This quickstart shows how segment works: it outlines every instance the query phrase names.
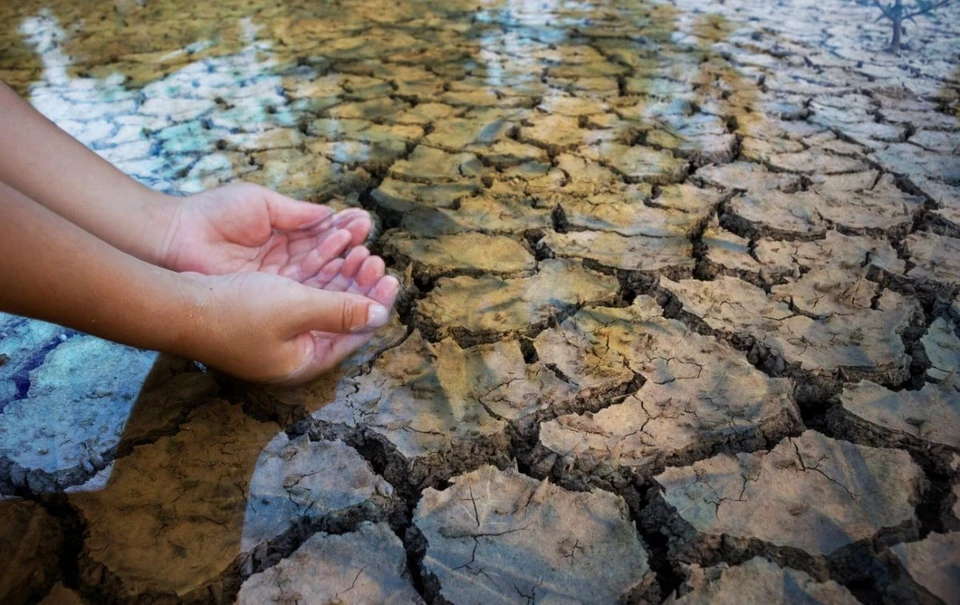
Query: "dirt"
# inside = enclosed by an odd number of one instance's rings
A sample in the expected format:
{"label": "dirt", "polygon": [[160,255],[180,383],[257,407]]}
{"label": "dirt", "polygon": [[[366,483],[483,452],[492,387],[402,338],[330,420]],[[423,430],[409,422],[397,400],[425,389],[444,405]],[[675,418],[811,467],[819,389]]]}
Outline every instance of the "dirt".
{"label": "dirt", "polygon": [[393,322],[335,372],[301,388],[271,388],[241,383],[189,362],[116,345],[45,323],[0,315],[0,501],[1,601],[53,603],[464,602],[951,602],[957,591],[956,549],[960,520],[960,201],[960,73],[956,69],[960,16],[956,2],[909,25],[900,54],[889,53],[890,31],[874,6],[837,0],[627,2],[585,5],[551,2],[263,2],[126,1],[88,7],[72,0],[27,0],[0,6],[0,76],[48,117],[137,181],[179,196],[242,179],[311,201],[368,209],[377,226],[369,244],[403,282]]}

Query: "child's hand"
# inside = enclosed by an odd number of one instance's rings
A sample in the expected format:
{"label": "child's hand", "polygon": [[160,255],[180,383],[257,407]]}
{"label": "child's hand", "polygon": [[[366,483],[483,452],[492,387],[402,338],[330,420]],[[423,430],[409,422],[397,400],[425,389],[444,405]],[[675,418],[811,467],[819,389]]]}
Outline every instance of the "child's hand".
{"label": "child's hand", "polygon": [[372,226],[369,215],[361,209],[351,209],[335,214],[326,206],[293,200],[263,187],[237,183],[184,198],[177,204],[161,251],[160,265],[176,271],[193,271],[209,275],[218,275],[240,272],[261,272],[285,276],[302,283],[311,280],[331,261],[340,257],[346,249],[362,245]]}
{"label": "child's hand", "polygon": [[184,353],[211,366],[243,379],[273,383],[303,383],[333,368],[372,337],[373,330],[386,324],[398,291],[398,283],[395,278],[383,275],[381,260],[379,271],[367,270],[352,279],[336,274],[330,280],[345,286],[346,293],[308,287],[294,281],[263,273],[244,273],[216,276],[188,273],[181,275],[198,283],[199,300],[193,324],[185,334],[183,345]]}
{"label": "child's hand", "polygon": [[[305,382],[333,368],[373,336],[372,331],[386,323],[400,286],[395,278],[384,275],[385,263],[362,246],[373,225],[365,210],[348,210],[335,214],[326,206],[296,201],[257,185],[241,184],[223,187],[182,199],[173,213],[160,262],[167,268],[183,273],[206,288],[206,308],[198,311],[198,319],[211,322],[196,329],[197,339],[188,334],[186,354],[242,379],[278,383]],[[379,306],[379,317],[368,317],[368,309]]]}

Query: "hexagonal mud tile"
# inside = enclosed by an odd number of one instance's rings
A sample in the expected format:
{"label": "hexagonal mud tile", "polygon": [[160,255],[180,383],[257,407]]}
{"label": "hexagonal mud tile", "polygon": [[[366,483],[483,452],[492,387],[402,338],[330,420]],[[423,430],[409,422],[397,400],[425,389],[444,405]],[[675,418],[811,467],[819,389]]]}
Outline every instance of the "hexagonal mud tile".
{"label": "hexagonal mud tile", "polygon": [[836,315],[815,319],[792,311],[787,303],[775,301],[760,289],[736,278],[722,276],[711,282],[684,280],[676,283],[661,277],[661,286],[676,295],[684,310],[701,319],[709,327],[727,335],[748,335],[775,355],[774,364],[779,365],[776,358],[819,376],[837,376],[840,372],[847,379],[872,376],[883,383],[899,384],[907,379],[909,360],[901,336],[904,331],[923,320],[917,302],[885,289],[875,309],[859,309],[850,306],[850,314]]}
{"label": "hexagonal mud tile", "polygon": [[541,148],[508,139],[499,141],[487,147],[472,147],[470,150],[499,168],[509,168],[530,162],[549,163],[549,158],[547,152]]}
{"label": "hexagonal mud tile", "polygon": [[609,106],[601,100],[588,98],[582,98],[574,96],[564,96],[555,92],[544,97],[537,108],[547,114],[570,116],[576,117],[599,114],[603,114],[609,111]]}
{"label": "hexagonal mud tile", "polygon": [[665,602],[670,605],[739,605],[746,600],[772,605],[788,605],[802,602],[853,605],[860,603],[846,588],[834,581],[819,582],[804,572],[780,566],[768,560],[758,557],[736,566],[721,565],[705,568],[693,565],[690,570],[691,576],[680,589],[680,597],[672,596]]}
{"label": "hexagonal mud tile", "polygon": [[310,142],[305,146],[310,152],[323,155],[332,162],[352,167],[359,165],[364,167],[369,171],[379,171],[384,169],[396,160],[406,154],[406,143],[402,141],[387,141],[367,142],[350,140],[335,141],[331,142],[319,140]]}
{"label": "hexagonal mud tile", "polygon": [[957,375],[960,370],[960,339],[957,335],[957,327],[945,318],[941,317],[935,320],[921,340],[928,359],[931,365],[926,374],[929,379],[939,382],[949,382],[955,385],[960,383]]}
{"label": "hexagonal mud tile", "polygon": [[41,358],[42,362],[29,372],[26,397],[7,403],[0,416],[0,456],[16,465],[2,479],[29,486],[38,493],[56,491],[63,486],[79,482],[104,466],[115,450],[157,354],[107,342],[91,336],[77,335],[58,344]]}
{"label": "hexagonal mud tile", "polygon": [[527,119],[530,125],[521,127],[518,138],[521,142],[536,146],[556,155],[560,151],[572,149],[582,144],[589,132],[580,129],[577,118],[558,115],[541,114]]}
{"label": "hexagonal mud tile", "polygon": [[573,179],[565,180],[565,176],[561,169],[552,166],[549,162],[529,161],[502,170],[496,173],[489,173],[485,175],[486,195],[496,199],[505,199],[538,203],[542,206],[553,203],[555,198],[564,199],[566,194],[572,193],[579,187],[572,187],[570,191],[557,191],[565,183],[574,183]]}
{"label": "hexagonal mud tile", "polygon": [[935,151],[939,153],[956,154],[960,149],[957,144],[957,136],[956,132],[946,132],[935,130],[921,130],[916,132],[910,137],[909,142],[924,148],[930,151]]}
{"label": "hexagonal mud tile", "polygon": [[827,565],[863,541],[909,539],[916,536],[920,526],[914,512],[925,480],[921,470],[905,451],[873,448],[835,440],[808,430],[799,437],[786,439],[768,452],[732,455],[722,454],[686,467],[668,468],[654,479],[661,488],[644,514],[645,527],[671,535],[671,551],[682,560],[707,564],[718,562],[721,552],[726,559],[761,553],[780,563],[806,572],[823,582],[827,577]]}
{"label": "hexagonal mud tile", "polygon": [[934,212],[955,230],[960,225],[960,187],[922,176],[916,175],[911,175],[910,180],[920,191],[933,200],[938,209]]}
{"label": "hexagonal mud tile", "polygon": [[381,208],[396,212],[406,212],[423,208],[450,208],[459,206],[462,200],[475,196],[481,189],[480,183],[465,179],[449,183],[422,183],[410,182],[387,177],[380,184],[371,194],[374,201]]}
{"label": "hexagonal mud tile", "polygon": [[408,212],[402,216],[401,228],[408,233],[422,237],[437,237],[443,235],[474,231],[495,234],[521,233],[525,231],[545,229],[553,225],[550,208],[535,207],[528,201],[513,199],[496,199],[485,196],[464,198],[456,210],[444,208]]}
{"label": "hexagonal mud tile", "polygon": [[551,259],[540,262],[538,273],[530,277],[506,279],[493,276],[442,278],[428,295],[417,303],[417,315],[420,321],[427,322],[441,337],[459,332],[483,336],[527,330],[548,321],[552,317],[581,305],[615,300],[620,286],[615,278],[584,268],[579,261]]}
{"label": "hexagonal mud tile", "polygon": [[307,523],[318,524],[329,530],[347,528],[359,518],[381,518],[391,511],[395,503],[388,498],[394,493],[393,487],[381,477],[376,476],[368,464],[356,451],[340,441],[312,441],[306,434],[291,440],[281,431],[266,445],[258,458],[250,484],[241,547],[245,552],[267,542],[295,524]]}
{"label": "hexagonal mud tile", "polygon": [[[541,174],[520,174],[523,178],[523,190],[529,195],[545,200],[560,199],[574,201],[596,195],[624,190],[624,181],[617,173],[596,161],[568,153],[562,153],[554,159],[555,166],[539,163],[534,166],[546,168]],[[626,190],[627,197],[650,195],[650,188],[641,184],[634,188]]]}
{"label": "hexagonal mud tile", "polygon": [[415,275],[430,279],[442,276],[461,274],[474,275],[489,274],[505,276],[518,276],[534,271],[537,262],[527,249],[515,239],[506,236],[467,232],[453,235],[441,235],[436,238],[418,238],[402,233],[391,234],[384,241],[384,253],[400,260],[402,268],[412,262]]}
{"label": "hexagonal mud tile", "polygon": [[836,266],[808,271],[795,281],[782,285],[772,286],[771,298],[788,302],[798,312],[817,320],[833,317],[854,317],[871,309],[875,298],[882,289],[879,285],[867,279],[867,269],[846,270]]}
{"label": "hexagonal mud tile", "polygon": [[843,139],[839,137],[834,133],[829,131],[823,131],[804,137],[803,142],[816,149],[822,149],[840,156],[855,158],[861,158],[869,151],[863,146]]}
{"label": "hexagonal mud tile", "polygon": [[385,143],[389,145],[404,144],[417,141],[423,137],[424,131],[420,126],[408,125],[376,124],[368,120],[350,119],[320,119],[310,123],[307,129],[308,133],[325,141],[332,141],[353,140],[368,143]]}
{"label": "hexagonal mud tile", "polygon": [[217,143],[222,147],[239,151],[252,152],[299,147],[303,142],[303,135],[296,128],[271,128],[262,132],[249,132],[227,133]]}
{"label": "hexagonal mud tile", "polygon": [[[404,124],[425,124],[451,117],[459,111],[451,107],[442,103],[430,102],[425,102],[417,105],[395,117],[396,122]],[[397,84],[402,84],[399,80]],[[393,67],[403,69],[397,66]]]}
{"label": "hexagonal mud tile", "polygon": [[817,202],[817,211],[824,220],[855,232],[880,232],[892,234],[904,233],[911,228],[915,217],[923,207],[923,198],[908,194],[897,187],[893,175],[887,174],[880,176],[874,171],[862,173],[814,177],[813,190],[823,198]]}
{"label": "hexagonal mud tile", "polygon": [[0,575],[0,602],[20,605],[36,601],[44,595],[60,576],[60,560],[63,538],[59,523],[42,507],[36,503],[13,499],[0,499],[0,557],[4,562]]}
{"label": "hexagonal mud tile", "polygon": [[509,421],[517,421],[552,406],[568,410],[576,401],[579,390],[537,363],[526,364],[518,341],[510,340],[463,349],[450,339],[434,344],[426,342],[416,330],[403,344],[384,353],[365,374],[343,380],[333,401],[315,413],[314,417],[322,423],[362,429],[370,436],[376,435],[403,459],[395,462],[403,467],[402,481],[416,484],[434,473],[448,476],[473,460],[505,460],[508,439],[505,433]]}
{"label": "hexagonal mud tile", "polygon": [[519,599],[565,600],[610,603],[623,599],[656,599],[657,587],[647,561],[648,556],[627,513],[627,507],[620,497],[601,491],[589,493],[567,491],[546,481],[541,482],[511,470],[502,471],[488,465],[452,480],[452,485],[441,491],[426,489],[414,513],[414,526],[426,541],[422,567],[429,590],[453,602],[513,602]]}
{"label": "hexagonal mud tile", "polygon": [[785,193],[779,190],[763,189],[734,197],[727,206],[726,211],[721,218],[721,225],[740,235],[754,239],[765,237],[776,239],[815,239],[823,237],[826,232],[827,227],[816,209],[825,202],[819,195],[811,191],[803,191],[795,193]]}
{"label": "hexagonal mud tile", "polygon": [[953,286],[960,285],[960,239],[924,231],[909,234],[904,242],[911,262],[915,266],[906,274],[910,277],[928,279]]}
{"label": "hexagonal mud tile", "polygon": [[755,192],[767,190],[779,190],[785,192],[794,192],[798,190],[800,182],[799,178],[795,175],[779,172],[771,172],[761,164],[749,162],[734,162],[729,164],[705,166],[697,170],[695,176],[709,184],[729,190],[738,190]]}
{"label": "hexagonal mud tile", "polygon": [[[738,141],[736,135],[727,133],[725,128],[721,122],[719,129],[702,129],[695,125],[687,127],[682,126],[672,128],[668,130],[654,130],[647,133],[646,143],[664,149],[668,149],[677,155],[688,159],[697,166],[728,163],[736,158]],[[706,114],[696,114],[699,116],[708,117],[714,120],[718,120],[717,116],[706,116]]]}
{"label": "hexagonal mud tile", "polygon": [[272,602],[299,602],[322,603],[362,602],[392,604],[424,602],[411,586],[403,545],[386,524],[362,523],[356,531],[339,535],[320,533],[314,534],[289,556],[266,570],[252,575],[242,585],[236,601],[238,605],[257,604]]}
{"label": "hexagonal mud tile", "polygon": [[344,103],[330,109],[326,114],[337,119],[362,119],[371,120],[386,115],[392,115],[403,112],[410,107],[407,103],[387,97],[385,98],[373,99],[361,102],[354,102]]}
{"label": "hexagonal mud tile", "polygon": [[432,145],[447,150],[456,152],[472,145],[482,146],[494,144],[499,141],[507,140],[507,135],[514,126],[504,117],[492,116],[488,118],[456,118],[444,120],[436,123],[434,130],[423,139],[425,144]]}
{"label": "hexagonal mud tile", "polygon": [[932,460],[948,472],[954,456],[960,454],[960,387],[955,384],[927,384],[920,390],[906,390],[895,392],[869,381],[862,381],[855,385],[845,387],[840,398],[840,406],[831,411],[831,424],[838,433],[858,442],[887,447],[907,447],[927,459]]}
{"label": "hexagonal mud tile", "polygon": [[190,595],[216,579],[230,567],[241,553],[241,540],[249,479],[261,450],[278,431],[278,426],[251,420],[236,407],[216,401],[200,408],[178,434],[154,444],[137,447],[130,455],[118,460],[104,490],[70,495],[89,527],[80,573],[86,581],[110,593],[122,595],[159,594]]}
{"label": "hexagonal mud tile", "polygon": [[860,277],[861,269],[868,266],[883,270],[895,275],[902,274],[906,263],[898,257],[897,253],[888,240],[869,236],[846,235],[834,230],[826,231],[825,238],[808,241],[783,241],[764,239],[757,241],[755,249],[756,258],[770,273],[790,275],[798,277],[809,271],[834,267],[849,273],[847,279]]}
{"label": "hexagonal mud tile", "polygon": [[960,159],[952,154],[943,154],[926,150],[910,143],[894,143],[884,149],[874,153],[873,157],[883,168],[895,174],[924,176],[934,179],[947,182],[956,182],[960,177]]}
{"label": "hexagonal mud tile", "polygon": [[341,190],[342,182],[346,178],[347,171],[342,164],[334,163],[321,156],[303,154],[299,149],[276,149],[251,154],[252,164],[261,168],[243,176],[244,180],[265,186],[297,199],[323,199]]}
{"label": "hexagonal mud tile", "polygon": [[668,237],[624,236],[615,232],[597,231],[574,231],[567,233],[550,232],[540,241],[540,245],[549,249],[553,255],[562,258],[587,259],[609,268],[663,274],[678,278],[689,276],[694,268],[693,245],[687,237]]}
{"label": "hexagonal mud tile", "polygon": [[[699,228],[711,209],[698,208],[691,202],[692,212],[680,211],[676,208],[665,208],[656,206],[663,196],[654,201],[649,201],[649,193],[644,186],[631,185],[583,198],[564,199],[559,202],[563,212],[563,219],[569,226],[580,229],[614,232],[625,236],[678,237],[688,237]],[[672,191],[664,202],[683,204]]]}
{"label": "hexagonal mud tile", "polygon": [[761,277],[765,279],[770,278],[770,271],[755,257],[750,240],[743,238],[720,226],[718,220],[714,217],[710,221],[703,233],[701,240],[706,249],[705,256],[705,264],[711,273],[736,277],[757,285],[757,279]]}
{"label": "hexagonal mud tile", "polygon": [[[122,597],[152,595],[158,598],[199,598],[222,587],[236,570],[270,554],[272,540],[284,540],[287,534],[309,523],[336,526],[352,519],[375,518],[379,514],[376,492],[381,482],[358,455],[340,444],[310,443],[305,436],[291,442],[276,424],[253,421],[237,407],[215,399],[195,410],[179,432],[168,438],[134,448],[130,454],[117,459],[102,490],[73,493],[68,496],[86,523],[88,534],[80,563],[82,581],[105,593]],[[379,491],[390,491],[385,482]]]}
{"label": "hexagonal mud tile", "polygon": [[765,162],[771,154],[782,153],[794,153],[806,149],[801,142],[785,138],[758,138],[747,136],[742,138],[742,158],[759,163]]}
{"label": "hexagonal mud tile", "polygon": [[641,296],[627,309],[587,308],[537,337],[535,344],[541,362],[555,368],[583,388],[609,388],[618,382],[621,366],[645,380],[638,392],[597,412],[563,416],[542,425],[532,467],[583,488],[591,484],[619,489],[632,483],[640,484],[667,465],[687,464],[719,450],[761,447],[801,428],[800,415],[792,396],[792,381],[767,377],[747,362],[742,355],[714,338],[698,335],[676,320],[663,319],[661,310],[650,297]]}
{"label": "hexagonal mud tile", "polygon": [[960,592],[960,567],[957,562],[960,561],[960,533],[949,533],[943,534],[932,532],[924,540],[898,544],[889,548],[897,564],[901,568],[906,576],[887,589],[886,596],[892,602],[932,602],[955,603]]}
{"label": "hexagonal mud tile", "polygon": [[773,169],[804,174],[839,174],[863,171],[869,169],[870,165],[860,159],[835,154],[819,149],[812,149],[794,153],[779,153],[768,155],[767,162]]}
{"label": "hexagonal mud tile", "polygon": [[654,206],[676,211],[677,210],[687,213],[702,221],[713,214],[719,204],[730,196],[711,188],[697,187],[688,183],[676,185],[669,185],[661,188],[660,194],[651,201]]}
{"label": "hexagonal mud tile", "polygon": [[642,146],[630,146],[616,142],[604,142],[597,145],[581,148],[580,152],[585,158],[597,161],[614,169],[630,182],[642,182],[665,185],[682,181],[686,175],[687,165],[686,160],[675,158],[671,153]]}
{"label": "hexagonal mud tile", "polygon": [[871,150],[876,151],[886,148],[888,144],[902,141],[906,133],[905,127],[891,124],[868,121],[856,123],[845,123],[838,126],[838,130],[847,138]]}
{"label": "hexagonal mud tile", "polygon": [[441,182],[458,182],[464,177],[479,175],[483,170],[483,164],[471,153],[448,153],[439,149],[422,145],[418,145],[407,159],[401,160],[393,164],[391,168],[391,175],[399,179],[422,183]]}

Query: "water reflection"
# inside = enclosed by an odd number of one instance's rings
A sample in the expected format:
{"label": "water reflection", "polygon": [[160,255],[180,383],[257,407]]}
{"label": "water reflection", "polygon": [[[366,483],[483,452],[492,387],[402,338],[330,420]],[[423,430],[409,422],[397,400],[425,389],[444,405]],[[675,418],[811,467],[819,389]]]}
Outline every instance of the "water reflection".
{"label": "water reflection", "polygon": [[[390,486],[344,443],[287,436],[296,421],[314,421],[314,437],[347,432],[385,451],[386,466],[408,489],[436,485],[483,460],[509,465],[507,425],[533,422],[534,415],[582,411],[589,397],[573,386],[596,377],[620,397],[636,377],[627,372],[631,350],[594,368],[596,376],[579,376],[574,361],[588,352],[583,341],[552,369],[540,362],[530,339],[587,304],[626,305],[621,284],[652,284],[655,277],[690,278],[704,258],[702,231],[735,190],[752,190],[761,210],[747,228],[740,222],[737,252],[752,259],[762,233],[781,235],[800,208],[825,234],[824,207],[796,204],[815,197],[799,174],[862,165],[862,150],[806,118],[809,80],[780,81],[787,94],[766,89],[781,63],[775,55],[747,52],[748,25],[736,18],[653,3],[591,4],[565,1],[497,0],[442,3],[313,2],[196,4],[123,0],[91,6],[83,21],[71,2],[2,8],[3,26],[18,32],[0,34],[0,67],[42,112],[122,169],[153,188],[186,194],[240,178],[262,183],[297,197],[374,206],[390,231],[377,243],[407,269],[411,308],[386,338],[335,374],[307,387],[277,392],[215,380],[180,361],[151,355],[108,347],[102,358],[83,354],[65,373],[85,378],[88,396],[63,383],[61,399],[102,407],[104,415],[68,414],[53,423],[24,384],[22,359],[45,360],[88,341],[76,334],[61,346],[57,329],[33,324],[0,333],[13,361],[0,369],[0,405],[30,410],[48,433],[22,444],[23,436],[3,432],[4,456],[23,465],[33,447],[44,460],[31,480],[25,472],[3,490],[36,497],[65,488],[88,526],[78,582],[94,596],[174,595],[178,598],[230,598],[245,575],[319,528],[348,528],[360,518],[382,519],[396,503]],[[596,439],[623,459],[707,457],[734,433],[738,447],[760,448],[765,438],[749,405],[726,378],[702,385],[696,405],[655,417],[662,439],[619,435]],[[631,427],[649,402],[671,407],[684,391],[670,361],[634,368],[663,398],[636,398],[608,409]],[[521,249],[519,268],[489,267],[497,236]],[[720,190],[702,167],[750,159]],[[709,400],[736,399],[747,408],[740,415]],[[576,413],[566,417],[575,442],[584,435]],[[873,364],[874,352],[851,347],[858,364]],[[770,285],[751,268],[752,283]],[[592,463],[585,449],[567,451]],[[784,270],[781,286],[796,286]],[[863,303],[849,313],[872,313]],[[3,410],[6,429],[15,413]],[[838,112],[824,105],[821,118]],[[846,528],[830,525],[833,538]]]}

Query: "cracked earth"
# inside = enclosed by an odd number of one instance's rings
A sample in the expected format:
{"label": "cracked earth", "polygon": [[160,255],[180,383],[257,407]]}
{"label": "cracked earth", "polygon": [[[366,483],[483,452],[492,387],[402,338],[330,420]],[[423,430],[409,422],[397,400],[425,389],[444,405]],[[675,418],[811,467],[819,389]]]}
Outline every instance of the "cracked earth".
{"label": "cracked earth", "polygon": [[181,195],[242,179],[311,201],[366,208],[378,223],[370,244],[404,283],[397,315],[365,348],[330,375],[302,388],[272,389],[243,384],[178,359],[108,343],[68,329],[0,315],[0,601],[4,603],[707,603],[958,603],[960,596],[960,4],[910,25],[899,57],[884,51],[890,33],[868,2],[747,0],[595,3],[511,0],[432,2],[234,2],[25,0],[0,6],[0,76],[60,126],[133,177],[162,191]]}

